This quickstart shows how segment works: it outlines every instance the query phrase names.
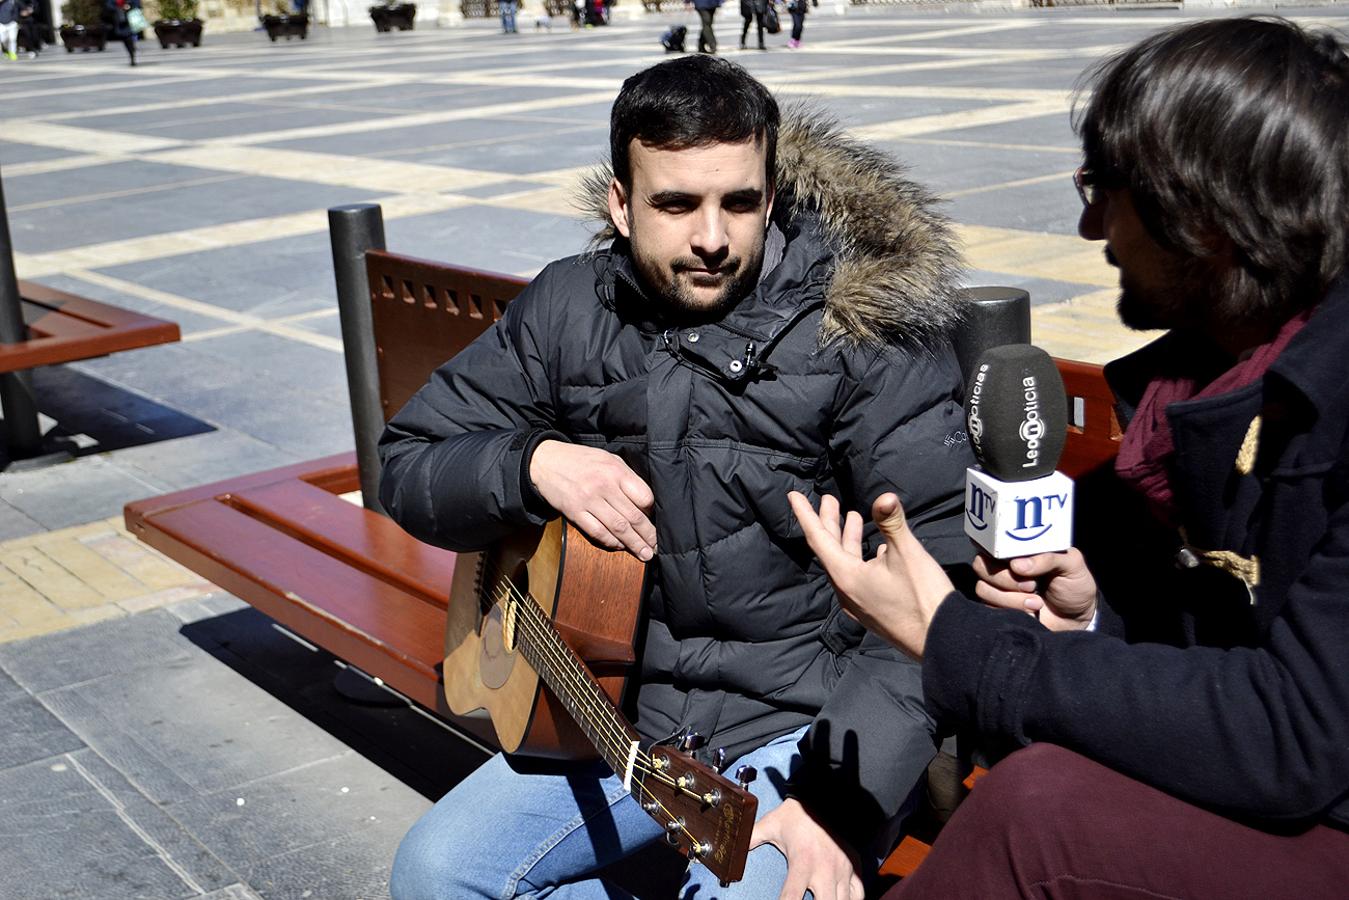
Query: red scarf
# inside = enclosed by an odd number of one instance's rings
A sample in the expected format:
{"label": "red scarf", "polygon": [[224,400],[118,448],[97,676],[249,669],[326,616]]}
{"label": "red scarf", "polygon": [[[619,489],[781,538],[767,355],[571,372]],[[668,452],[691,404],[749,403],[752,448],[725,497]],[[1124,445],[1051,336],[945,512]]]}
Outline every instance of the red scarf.
{"label": "red scarf", "polygon": [[1247,356],[1203,387],[1197,377],[1178,375],[1157,377],[1148,384],[1121,442],[1115,464],[1116,473],[1146,498],[1155,515],[1168,525],[1175,522],[1174,495],[1170,478],[1170,465],[1175,450],[1167,409],[1170,404],[1187,400],[1218,396],[1235,391],[1261,378],[1291,340],[1306,323],[1311,314],[1309,309],[1290,318],[1271,340],[1254,348]]}

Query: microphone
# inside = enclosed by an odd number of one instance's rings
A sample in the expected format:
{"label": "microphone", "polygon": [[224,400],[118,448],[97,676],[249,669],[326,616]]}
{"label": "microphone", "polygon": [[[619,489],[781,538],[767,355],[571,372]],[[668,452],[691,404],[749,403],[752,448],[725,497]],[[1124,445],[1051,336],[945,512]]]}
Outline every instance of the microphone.
{"label": "microphone", "polygon": [[965,516],[965,532],[993,558],[1002,559],[1068,549],[1072,544],[1073,481],[1055,470],[1067,437],[1067,400],[1061,376],[1048,352],[1028,344],[1013,344],[991,348],[980,357],[974,372],[967,402],[966,427],[979,468],[967,469]]}

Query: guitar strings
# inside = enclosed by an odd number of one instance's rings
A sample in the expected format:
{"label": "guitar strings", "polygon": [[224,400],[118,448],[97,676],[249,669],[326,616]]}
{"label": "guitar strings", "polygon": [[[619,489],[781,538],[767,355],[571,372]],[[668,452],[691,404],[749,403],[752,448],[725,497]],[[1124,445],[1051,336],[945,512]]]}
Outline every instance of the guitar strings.
{"label": "guitar strings", "polygon": [[[608,749],[615,757],[626,755],[636,735],[631,733],[608,697],[589,673],[583,669],[584,664],[564,642],[538,601],[527,593],[522,593],[493,560],[485,560],[483,565],[491,567],[491,573],[499,591],[494,603],[508,597],[515,600],[519,609],[538,617],[539,623],[531,630],[542,646],[539,650],[551,658],[544,661],[553,664],[553,671],[560,677],[569,679],[569,688],[582,690],[591,707],[588,712],[608,718],[612,733],[600,736],[606,740],[606,746],[596,747],[601,750]],[[638,746],[634,763],[639,764],[644,774],[652,774],[670,786],[678,788],[690,798],[701,799],[701,794],[685,789],[659,769],[655,767],[650,756]],[[604,722],[593,722],[595,726],[604,726]]]}
{"label": "guitar strings", "polygon": [[[668,822],[675,823],[688,840],[691,846],[702,846],[701,842],[689,829],[684,821],[676,816],[655,794],[642,778],[635,781],[639,790],[662,813]],[[523,629],[531,631],[547,645],[561,640],[556,631],[547,626],[551,624],[545,619],[542,624],[526,618],[521,623]],[[700,799],[701,795],[689,791],[667,775],[635,760],[632,767],[644,775],[652,775],[670,787]],[[547,615],[531,598],[520,598],[516,597],[526,615],[542,617]],[[584,685],[598,691],[598,685],[578,672],[571,672],[572,681],[582,681]],[[553,655],[572,663],[570,658],[563,656],[558,648],[553,648]],[[553,669],[555,674],[561,679],[569,674]],[[506,595],[516,593],[507,588]]]}
{"label": "guitar strings", "polygon": [[[545,617],[541,622],[531,620],[529,616],[544,617],[548,615],[531,595],[523,594],[502,576],[497,582],[495,602],[505,599],[514,599],[523,614],[520,618],[520,626],[543,644],[540,652],[546,655],[551,652],[554,660],[543,660],[549,664],[559,661],[575,664],[568,655],[566,646],[549,646],[562,640]],[[636,782],[641,792],[666,816],[668,821],[676,823],[692,845],[697,846],[701,844],[682,820],[677,818],[646,784],[643,779]],[[632,766],[645,775],[651,775],[670,786],[701,800],[701,795],[689,791],[662,772],[635,760]],[[569,677],[575,690],[578,680],[583,688],[589,688],[591,692],[599,690],[598,685],[591,679],[578,672],[561,670],[554,666],[552,671],[560,678]],[[644,753],[638,747],[638,755],[645,757]],[[618,737],[628,741],[625,734]],[[629,749],[630,741],[622,749]],[[614,711],[602,709],[616,715]]]}
{"label": "guitar strings", "polygon": [[[512,599],[525,615],[516,617],[542,645],[539,649],[556,676],[570,680],[572,689],[581,688],[591,707],[591,713],[607,713],[611,719],[617,715],[597,684],[591,677],[575,671],[575,661],[570,655],[573,651],[562,642],[550,620],[544,618],[542,624],[531,620],[530,615],[544,617],[548,615],[533,597],[520,591],[491,559],[484,557],[484,563],[497,586],[493,602],[498,603],[504,599]],[[652,776],[685,794],[701,800],[701,795],[689,790],[655,767],[651,757],[638,746],[631,766],[645,776]],[[600,734],[597,743],[606,742],[615,759],[627,754],[633,741],[622,727],[611,721],[608,727],[612,729],[608,735]],[[688,838],[695,846],[700,843],[681,820],[676,817],[642,780],[638,780],[639,788]],[[605,723],[596,721],[591,724],[602,727]],[[603,753],[605,746],[596,746]]]}
{"label": "guitar strings", "polygon": [[[615,759],[626,756],[635,737],[614,721],[617,715],[595,682],[585,675],[575,671],[575,663],[564,643],[559,647],[553,643],[561,640],[547,620],[540,626],[529,620],[528,616],[535,611],[541,616],[547,616],[534,598],[523,594],[498,570],[493,574],[499,591],[494,603],[507,598],[516,600],[517,608],[523,612],[517,619],[528,627],[551,667],[558,677],[567,679],[573,691],[579,690],[581,704],[590,708],[579,711],[589,714],[589,722],[579,724],[592,724],[592,730],[609,729],[598,736],[602,743],[599,749]],[[641,763],[644,771],[648,771],[646,764],[649,758],[638,747],[635,763]],[[601,717],[610,718],[610,723],[602,722]]]}
{"label": "guitar strings", "polygon": [[[616,759],[627,755],[636,736],[631,733],[608,697],[589,673],[584,670],[584,664],[562,640],[545,611],[531,595],[521,593],[494,565],[498,577],[496,602],[507,598],[516,600],[516,607],[524,614],[518,617],[522,628],[535,638],[538,645],[534,648],[545,658],[541,660],[560,679],[565,679],[573,692],[582,691],[581,703],[590,705],[590,710],[569,711],[574,717],[579,713],[599,714],[609,720],[610,733],[592,735],[591,739],[602,753],[607,749]],[[649,754],[637,747],[632,766],[644,775],[650,775],[691,798],[701,800],[703,795],[680,784],[655,765]],[[592,719],[589,723],[595,731],[605,726],[605,722]],[[529,620],[531,615],[537,618],[537,622]],[[577,722],[584,728],[587,722]]]}
{"label": "guitar strings", "polygon": [[[588,676],[573,672],[575,661],[567,656],[568,649],[560,649],[547,638],[559,638],[551,627],[551,622],[544,621],[544,632],[532,627],[530,632],[538,639],[539,647],[558,676],[568,678],[571,689],[581,688],[579,700],[588,708],[580,711],[588,714],[593,729],[605,727],[605,723],[598,718],[606,713],[611,720],[618,715],[615,711],[606,705],[608,699],[595,696],[599,688]],[[526,622],[532,606],[541,615],[546,615],[533,597],[521,593],[492,560],[486,560],[492,570],[490,574],[497,588],[497,596],[493,598],[495,604],[507,598],[516,600],[516,607],[526,614],[515,618]],[[607,723],[608,731],[600,735],[604,743],[598,749],[615,759],[626,755],[636,735],[629,735],[616,721]]]}

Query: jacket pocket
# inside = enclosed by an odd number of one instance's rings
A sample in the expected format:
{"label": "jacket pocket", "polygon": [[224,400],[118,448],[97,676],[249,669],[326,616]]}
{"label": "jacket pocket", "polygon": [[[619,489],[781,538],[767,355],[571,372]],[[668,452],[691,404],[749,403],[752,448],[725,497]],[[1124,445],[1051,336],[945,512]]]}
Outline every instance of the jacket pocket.
{"label": "jacket pocket", "polygon": [[841,607],[835,605],[820,628],[819,639],[832,654],[835,671],[841,676],[846,667],[847,658],[860,643],[865,633],[864,627],[844,612]]}

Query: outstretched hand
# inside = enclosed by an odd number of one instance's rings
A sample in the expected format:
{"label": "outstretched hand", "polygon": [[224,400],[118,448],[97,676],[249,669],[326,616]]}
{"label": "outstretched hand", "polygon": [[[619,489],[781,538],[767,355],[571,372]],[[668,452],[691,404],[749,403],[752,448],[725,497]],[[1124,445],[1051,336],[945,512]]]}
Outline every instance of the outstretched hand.
{"label": "outstretched hand", "polygon": [[891,492],[882,495],[873,503],[872,514],[885,542],[870,561],[862,557],[863,522],[858,512],[850,511],[840,526],[838,500],[829,494],[822,497],[818,515],[804,495],[791,491],[789,501],[808,542],[828,574],[840,598],[843,608],[869,629],[916,659],[922,660],[927,633],[938,606],[955,589],[949,578],[909,529],[897,496]]}

